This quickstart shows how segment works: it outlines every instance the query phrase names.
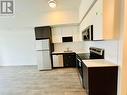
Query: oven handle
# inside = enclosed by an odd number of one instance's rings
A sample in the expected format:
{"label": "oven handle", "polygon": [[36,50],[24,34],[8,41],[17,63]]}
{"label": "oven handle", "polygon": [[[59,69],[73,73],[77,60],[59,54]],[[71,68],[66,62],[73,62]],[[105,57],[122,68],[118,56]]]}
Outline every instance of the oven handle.
{"label": "oven handle", "polygon": [[77,59],[81,64],[81,60],[77,58]]}
{"label": "oven handle", "polygon": [[81,62],[82,62],[81,58],[76,54],[76,59]]}

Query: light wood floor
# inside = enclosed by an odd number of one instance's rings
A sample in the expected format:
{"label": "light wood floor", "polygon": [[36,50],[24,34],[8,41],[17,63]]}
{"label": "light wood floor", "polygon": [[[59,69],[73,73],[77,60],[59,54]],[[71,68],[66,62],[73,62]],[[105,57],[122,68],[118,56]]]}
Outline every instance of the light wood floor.
{"label": "light wood floor", "polygon": [[0,95],[86,95],[84,90],[81,85],[80,82],[78,75],[77,70],[73,68],[63,69],[56,69],[49,71],[38,71],[36,66],[21,66],[19,67],[0,67]]}

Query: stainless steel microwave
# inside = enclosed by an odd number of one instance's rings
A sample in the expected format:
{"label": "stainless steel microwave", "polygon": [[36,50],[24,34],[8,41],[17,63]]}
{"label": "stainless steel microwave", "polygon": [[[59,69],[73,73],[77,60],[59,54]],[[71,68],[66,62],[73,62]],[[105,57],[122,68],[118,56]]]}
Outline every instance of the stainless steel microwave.
{"label": "stainless steel microwave", "polygon": [[85,41],[93,40],[93,25],[91,25],[87,27],[82,33],[82,39]]}

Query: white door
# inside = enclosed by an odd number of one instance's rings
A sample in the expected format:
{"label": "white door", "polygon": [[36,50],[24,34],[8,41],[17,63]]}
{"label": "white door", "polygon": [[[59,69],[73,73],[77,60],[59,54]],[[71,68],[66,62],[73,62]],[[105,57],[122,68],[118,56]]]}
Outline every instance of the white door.
{"label": "white door", "polygon": [[49,50],[49,39],[44,39],[42,40],[36,40],[36,50]]}
{"label": "white door", "polygon": [[51,63],[50,52],[48,51],[37,51],[37,57],[38,69],[41,70],[46,70],[51,69]]}

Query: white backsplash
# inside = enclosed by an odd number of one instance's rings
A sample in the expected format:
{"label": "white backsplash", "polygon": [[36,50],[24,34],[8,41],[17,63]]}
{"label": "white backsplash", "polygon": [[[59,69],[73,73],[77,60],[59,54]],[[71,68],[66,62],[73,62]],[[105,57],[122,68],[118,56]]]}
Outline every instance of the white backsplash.
{"label": "white backsplash", "polygon": [[90,42],[88,41],[86,42],[73,42],[72,44],[72,42],[58,43],[54,44],[55,50],[55,52],[62,52],[67,50],[67,48],[70,48],[68,49],[78,53],[78,52],[81,53],[79,52],[88,53],[89,52]]}
{"label": "white backsplash", "polygon": [[107,41],[93,41],[91,44],[91,46],[95,47],[102,48],[105,50],[105,59],[116,64],[118,64],[118,41],[116,40],[111,40]]}
{"label": "white backsplash", "polygon": [[67,50],[67,48],[68,48],[73,51],[78,53],[82,52],[84,53],[88,53],[89,51],[89,47],[94,47],[103,48],[105,51],[105,60],[107,60],[116,64],[118,63],[118,41],[116,40],[110,40],[108,41],[89,41],[79,42],[75,42],[71,43],[73,42],[61,43],[57,43],[54,45],[55,49],[55,52],[62,52]]}

